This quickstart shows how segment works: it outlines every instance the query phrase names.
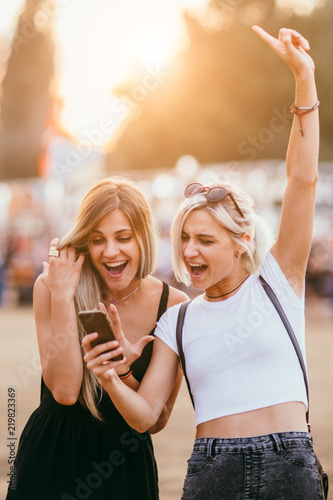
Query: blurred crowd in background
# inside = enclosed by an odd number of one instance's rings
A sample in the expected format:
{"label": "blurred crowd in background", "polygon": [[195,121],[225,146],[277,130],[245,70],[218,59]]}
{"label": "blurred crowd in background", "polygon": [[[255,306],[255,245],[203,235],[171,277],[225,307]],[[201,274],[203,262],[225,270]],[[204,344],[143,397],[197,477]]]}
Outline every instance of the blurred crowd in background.
{"label": "blurred crowd in background", "polygon": [[[7,306],[30,304],[32,300],[33,283],[42,269],[42,260],[48,260],[49,243],[53,237],[63,237],[74,221],[76,213],[84,195],[94,182],[109,174],[103,172],[103,164],[100,158],[94,168],[88,168],[86,173],[66,178],[66,182],[62,182],[55,177],[46,179],[15,180],[0,183],[0,249],[0,300],[2,305]],[[233,162],[217,164],[201,165],[192,157],[187,155],[180,158],[173,170],[119,172],[114,174],[125,176],[135,181],[148,198],[153,208],[160,231],[160,244],[159,261],[156,274],[176,286],[172,272],[171,257],[170,230],[172,219],[178,204],[182,201],[184,189],[189,182],[197,181],[206,184],[218,179],[238,185],[252,195],[256,203],[257,209],[277,234],[278,229],[282,198],[285,182],[285,163],[277,160],[262,160],[248,164]],[[318,186],[313,245],[308,267],[306,291],[308,297],[320,297],[331,298],[333,304],[333,228],[332,223],[333,193],[333,178],[331,164],[320,163],[320,174]]]}

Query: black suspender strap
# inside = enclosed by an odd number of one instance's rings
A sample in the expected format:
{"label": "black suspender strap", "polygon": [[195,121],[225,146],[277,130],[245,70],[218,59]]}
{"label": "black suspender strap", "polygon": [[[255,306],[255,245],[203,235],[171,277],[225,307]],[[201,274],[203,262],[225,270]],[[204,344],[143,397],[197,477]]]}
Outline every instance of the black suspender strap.
{"label": "black suspender strap", "polygon": [[[270,286],[260,274],[259,277],[259,281],[267,295],[270,299],[281,319],[287,331],[292,342],[298,358],[303,374],[306,391],[308,402],[308,409],[309,407],[309,389],[308,385],[307,374],[305,364],[300,347],[294,332],[290,323],[276,295]],[[308,426],[309,426],[309,409],[306,413],[306,417]]]}
{"label": "black suspender strap", "polygon": [[188,306],[191,301],[189,300],[182,303],[180,307],[178,317],[176,331],[176,336],[177,344],[180,360],[188,390],[192,403],[194,408],[194,402],[189,382],[186,371],[186,366],[185,359],[182,342],[183,327],[186,311]]}

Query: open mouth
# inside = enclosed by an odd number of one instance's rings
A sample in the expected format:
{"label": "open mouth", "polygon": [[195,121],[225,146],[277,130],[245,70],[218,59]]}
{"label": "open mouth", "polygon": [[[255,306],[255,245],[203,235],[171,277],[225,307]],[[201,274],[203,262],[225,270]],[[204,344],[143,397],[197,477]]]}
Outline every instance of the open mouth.
{"label": "open mouth", "polygon": [[189,266],[191,275],[195,277],[200,275],[206,270],[208,266],[206,265],[196,264],[191,263]]}
{"label": "open mouth", "polygon": [[109,275],[116,276],[118,276],[122,274],[126,267],[128,263],[128,260],[124,260],[124,261],[108,263],[103,263],[103,265],[106,269]]}

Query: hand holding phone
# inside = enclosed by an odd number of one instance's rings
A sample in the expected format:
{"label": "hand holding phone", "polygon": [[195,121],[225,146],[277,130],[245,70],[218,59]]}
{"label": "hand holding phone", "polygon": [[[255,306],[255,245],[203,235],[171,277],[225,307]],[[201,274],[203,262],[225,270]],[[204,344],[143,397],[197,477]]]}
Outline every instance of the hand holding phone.
{"label": "hand holding phone", "polygon": [[[80,319],[85,330],[86,334],[97,332],[99,337],[91,342],[92,347],[95,347],[97,345],[108,342],[112,340],[117,340],[107,320],[106,313],[101,310],[89,310],[85,311],[80,311],[79,314]],[[111,360],[118,361],[123,359],[123,354],[120,354]]]}

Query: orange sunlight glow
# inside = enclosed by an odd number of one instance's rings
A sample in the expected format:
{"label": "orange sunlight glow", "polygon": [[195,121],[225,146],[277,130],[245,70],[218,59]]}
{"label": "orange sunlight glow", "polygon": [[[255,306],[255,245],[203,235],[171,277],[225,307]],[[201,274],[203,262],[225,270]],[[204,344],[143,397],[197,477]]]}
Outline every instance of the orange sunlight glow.
{"label": "orange sunlight glow", "polygon": [[82,0],[68,0],[66,4],[58,8],[55,23],[55,30],[58,47],[58,74],[57,91],[63,101],[61,121],[65,129],[77,138],[82,138],[88,131],[99,127],[100,122],[107,119],[113,121],[107,133],[104,131],[103,143],[109,141],[121,122],[132,110],[112,93],[112,89],[124,81],[135,79],[136,73],[140,73],[138,97],[152,90],[167,77],[167,64],[186,42],[182,15],[183,9],[198,12],[206,7],[207,0],[169,0],[168,2],[152,0],[123,0],[119,2],[107,0],[96,0],[92,2],[82,2]]}

